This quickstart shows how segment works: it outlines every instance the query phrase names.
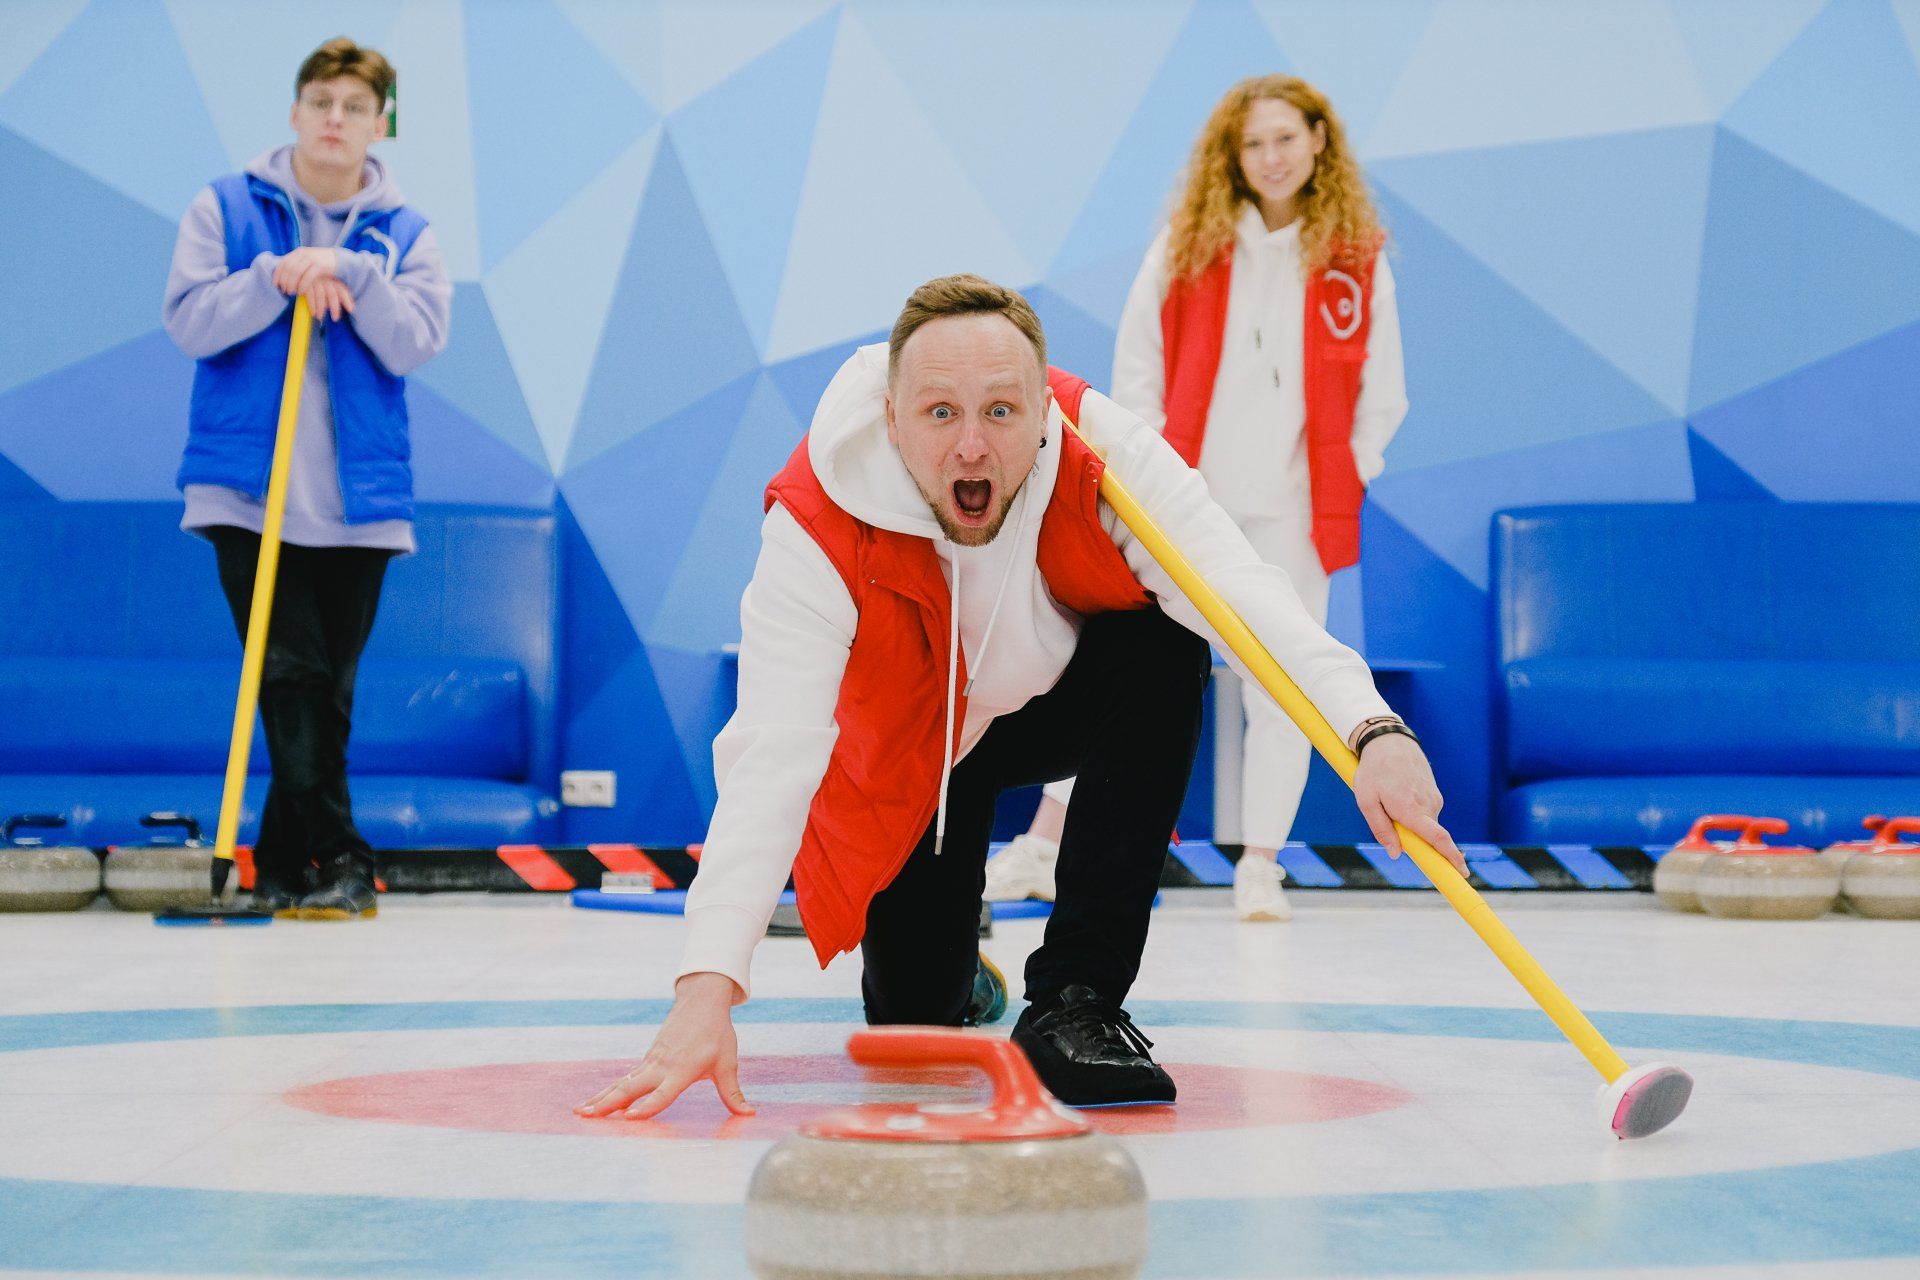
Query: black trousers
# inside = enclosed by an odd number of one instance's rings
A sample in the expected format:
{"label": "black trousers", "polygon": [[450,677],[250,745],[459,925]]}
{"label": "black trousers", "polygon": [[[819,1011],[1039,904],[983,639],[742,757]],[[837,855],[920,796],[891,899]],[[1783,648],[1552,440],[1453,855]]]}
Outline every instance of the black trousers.
{"label": "black trousers", "polygon": [[1088,618],[1073,658],[1052,690],[998,720],[955,768],[950,781],[944,851],[936,856],[931,825],[896,878],[870,904],[862,947],[864,1012],[871,1024],[958,1025],[965,1011],[976,969],[978,918],[996,800],[1001,790],[1078,775],[1064,827],[1056,873],[1057,901],[1041,946],[1026,964],[1026,999],[1038,1002],[1073,984],[1085,984],[1115,1003],[1123,1002],[1137,974],[1158,882],[1197,748],[1210,659],[1206,643],[1155,608]]}
{"label": "black trousers", "polygon": [[[354,689],[359,660],[372,629],[390,551],[370,548],[312,548],[282,544],[259,696],[259,708],[271,764],[271,777],[254,854],[258,874],[297,889],[305,884],[310,866],[328,867],[343,856],[372,873],[373,853],[353,824],[346,772]],[[219,525],[205,531],[215,549],[221,584],[243,643],[248,625],[261,538],[256,533]]]}

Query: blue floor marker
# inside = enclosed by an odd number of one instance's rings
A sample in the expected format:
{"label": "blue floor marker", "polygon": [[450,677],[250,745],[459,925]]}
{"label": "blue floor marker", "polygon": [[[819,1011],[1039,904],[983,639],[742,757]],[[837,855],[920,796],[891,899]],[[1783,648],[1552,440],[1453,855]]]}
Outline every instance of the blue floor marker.
{"label": "blue floor marker", "polygon": [[[585,909],[663,915],[684,915],[687,893],[683,890],[664,890],[651,893],[613,893],[578,888],[569,895],[573,906]],[[993,919],[1000,920],[1049,917],[1054,905],[1046,901],[1024,900],[991,903]],[[781,894],[780,905],[793,905],[797,898],[790,890]]]}
{"label": "blue floor marker", "polygon": [[1197,878],[1200,884],[1208,886],[1223,886],[1233,882],[1233,863],[1208,840],[1187,839],[1169,847],[1169,854]]}
{"label": "blue floor marker", "polygon": [[1588,846],[1580,845],[1550,844],[1546,847],[1550,855],[1560,861],[1572,875],[1588,888],[1617,889],[1632,889],[1632,884],[1614,866]]}
{"label": "blue floor marker", "polygon": [[1376,843],[1363,843],[1355,846],[1360,855],[1369,861],[1394,888],[1430,888],[1430,883],[1411,858],[1403,855],[1397,858],[1390,856],[1384,846]]}
{"label": "blue floor marker", "polygon": [[1290,842],[1277,851],[1277,861],[1286,873],[1286,881],[1289,885],[1303,887],[1341,887],[1344,880],[1317,853],[1303,843]]}
{"label": "blue floor marker", "polygon": [[1460,849],[1472,872],[1477,873],[1488,889],[1534,889],[1539,883],[1498,846],[1479,844],[1461,844]]}

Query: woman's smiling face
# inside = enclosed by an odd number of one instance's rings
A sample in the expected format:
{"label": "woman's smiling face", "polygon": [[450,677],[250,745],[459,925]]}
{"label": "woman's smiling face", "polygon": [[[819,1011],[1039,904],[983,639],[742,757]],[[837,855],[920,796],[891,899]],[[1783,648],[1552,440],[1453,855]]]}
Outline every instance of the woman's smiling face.
{"label": "woman's smiling face", "polygon": [[1249,104],[1242,126],[1238,160],[1244,181],[1264,206],[1283,207],[1295,199],[1313,175],[1315,158],[1326,146],[1324,126],[1309,126],[1301,110],[1289,102],[1275,98],[1260,98]]}

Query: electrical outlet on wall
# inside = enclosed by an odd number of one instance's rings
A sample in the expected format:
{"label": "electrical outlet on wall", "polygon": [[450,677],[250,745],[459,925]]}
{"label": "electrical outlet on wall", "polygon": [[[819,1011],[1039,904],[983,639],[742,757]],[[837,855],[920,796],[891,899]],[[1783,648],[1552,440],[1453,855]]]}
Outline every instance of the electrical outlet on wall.
{"label": "electrical outlet on wall", "polygon": [[609,808],[614,806],[616,793],[616,774],[612,771],[580,770],[568,770],[561,773],[561,802],[566,807],[596,807]]}

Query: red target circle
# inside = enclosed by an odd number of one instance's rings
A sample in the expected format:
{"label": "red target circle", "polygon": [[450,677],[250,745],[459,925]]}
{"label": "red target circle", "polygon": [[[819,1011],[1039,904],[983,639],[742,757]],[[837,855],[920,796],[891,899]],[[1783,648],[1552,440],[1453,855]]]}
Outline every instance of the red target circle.
{"label": "red target circle", "polygon": [[[742,1086],[758,1114],[739,1118],[727,1113],[709,1082],[697,1082],[661,1116],[645,1121],[580,1118],[571,1107],[599,1092],[633,1065],[626,1059],[491,1064],[339,1078],[290,1090],[282,1100],[300,1109],[337,1118],[497,1133],[696,1139],[778,1139],[825,1113],[865,1102],[984,1103],[985,1079],[966,1069],[875,1070],[859,1067],[842,1055],[757,1056],[741,1060]],[[1197,1063],[1165,1064],[1180,1090],[1178,1105],[1099,1109],[1082,1112],[1097,1131],[1115,1134],[1158,1134],[1316,1123],[1371,1114],[1404,1105],[1413,1095],[1394,1086],[1345,1077]]]}

